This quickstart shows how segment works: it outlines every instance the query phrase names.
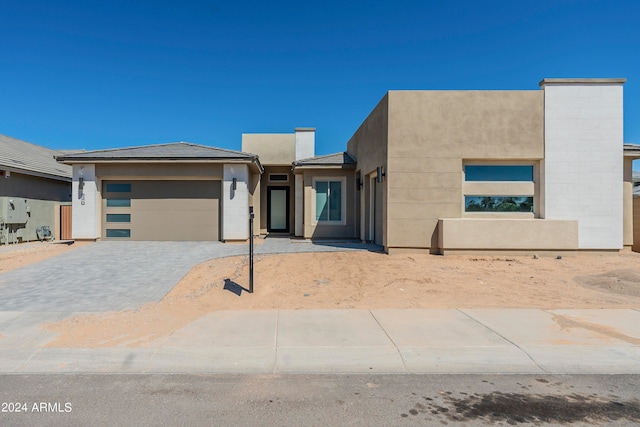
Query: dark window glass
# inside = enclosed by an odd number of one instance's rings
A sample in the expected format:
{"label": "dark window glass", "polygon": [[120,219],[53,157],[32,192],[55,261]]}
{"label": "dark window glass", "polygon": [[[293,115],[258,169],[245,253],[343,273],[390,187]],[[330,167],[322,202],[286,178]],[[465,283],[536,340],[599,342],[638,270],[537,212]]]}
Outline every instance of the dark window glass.
{"label": "dark window glass", "polygon": [[109,192],[131,192],[131,184],[129,183],[107,183],[106,186],[106,191]]}
{"label": "dark window glass", "polygon": [[465,196],[465,212],[533,212],[533,196]]}
{"label": "dark window glass", "polygon": [[131,205],[131,200],[129,199],[107,199],[106,204],[107,207],[130,207]]}
{"label": "dark window glass", "polygon": [[269,176],[269,180],[272,181],[288,181],[288,175],[284,174],[272,174],[270,175]]}
{"label": "dark window glass", "polygon": [[131,215],[129,214],[107,214],[106,217],[106,221],[109,222],[130,222],[131,220]]}
{"label": "dark window glass", "polygon": [[465,165],[465,181],[533,181],[533,165]]}
{"label": "dark window glass", "polygon": [[130,238],[130,229],[107,229],[106,232],[106,237],[111,238]]}

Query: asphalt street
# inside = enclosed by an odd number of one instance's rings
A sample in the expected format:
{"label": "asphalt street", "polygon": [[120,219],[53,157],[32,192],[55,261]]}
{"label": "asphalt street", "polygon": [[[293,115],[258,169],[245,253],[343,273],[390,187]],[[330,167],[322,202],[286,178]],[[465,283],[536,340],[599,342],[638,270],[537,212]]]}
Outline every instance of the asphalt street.
{"label": "asphalt street", "polygon": [[8,375],[0,376],[1,425],[22,426],[218,425],[225,426],[341,426],[484,425],[592,425],[625,426],[640,424],[640,376],[618,375],[284,375]]}

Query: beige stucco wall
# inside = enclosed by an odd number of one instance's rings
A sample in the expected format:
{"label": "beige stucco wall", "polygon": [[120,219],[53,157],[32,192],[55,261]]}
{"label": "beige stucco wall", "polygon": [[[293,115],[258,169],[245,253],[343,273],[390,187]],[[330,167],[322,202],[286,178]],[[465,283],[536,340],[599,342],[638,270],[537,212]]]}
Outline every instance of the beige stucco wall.
{"label": "beige stucco wall", "polygon": [[[355,228],[357,221],[355,204],[357,203],[359,192],[356,191],[356,180],[354,171],[350,169],[317,169],[303,171],[304,193],[304,238],[309,239],[338,238],[352,238],[357,235]],[[313,187],[313,179],[327,177],[345,178],[345,185],[343,189],[345,193],[346,207],[345,225],[329,224],[324,224],[315,220],[315,191]]]}
{"label": "beige stucco wall", "polygon": [[120,163],[118,164],[96,164],[96,176],[102,179],[149,179],[153,180],[162,179],[206,179],[221,180],[223,175],[223,169],[222,164],[200,163],[164,163],[142,164]]}
{"label": "beige stucco wall", "polygon": [[462,170],[464,160],[526,160],[536,162],[544,157],[543,124],[543,91],[390,91],[388,95],[388,162],[385,179],[387,200],[385,248],[432,248],[437,246],[437,226],[439,218],[459,218],[464,215]]}
{"label": "beige stucco wall", "polygon": [[290,165],[295,160],[296,134],[242,134],[242,152],[257,154],[262,165]]}
{"label": "beige stucco wall", "polygon": [[356,203],[360,203],[359,230],[354,230],[355,236],[363,240],[372,240],[370,234],[370,221],[372,217],[379,223],[379,227],[372,227],[378,231],[373,238],[377,244],[386,245],[386,236],[383,225],[386,215],[386,180],[379,184],[374,185],[377,196],[375,202],[375,215],[370,215],[370,207],[371,183],[369,176],[376,171],[376,167],[382,167],[386,172],[387,166],[387,158],[389,98],[386,94],[357,130],[347,143],[347,152],[357,160],[360,178],[363,184],[362,190],[356,193],[357,198]]}
{"label": "beige stucco wall", "polygon": [[519,251],[528,250],[532,251],[543,250],[574,251],[578,249],[578,222],[570,220],[516,219],[497,219],[453,218],[439,220],[438,227],[440,231],[438,242],[439,252],[444,254],[457,251],[473,251],[510,250]]}

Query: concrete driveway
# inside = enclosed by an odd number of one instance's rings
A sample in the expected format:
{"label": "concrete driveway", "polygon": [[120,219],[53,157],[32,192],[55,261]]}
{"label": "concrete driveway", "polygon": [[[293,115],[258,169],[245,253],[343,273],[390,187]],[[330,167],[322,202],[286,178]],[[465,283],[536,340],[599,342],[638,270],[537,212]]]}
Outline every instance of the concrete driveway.
{"label": "concrete driveway", "polygon": [[[131,242],[101,241],[52,258],[5,273],[0,275],[0,311],[79,312],[94,312],[117,311],[135,308],[149,302],[160,300],[196,265],[206,260],[228,256],[248,254],[248,244],[225,244],[218,242]],[[275,238],[266,240],[255,248],[257,254],[321,251],[368,250],[380,250],[378,246],[355,243],[317,244]]]}

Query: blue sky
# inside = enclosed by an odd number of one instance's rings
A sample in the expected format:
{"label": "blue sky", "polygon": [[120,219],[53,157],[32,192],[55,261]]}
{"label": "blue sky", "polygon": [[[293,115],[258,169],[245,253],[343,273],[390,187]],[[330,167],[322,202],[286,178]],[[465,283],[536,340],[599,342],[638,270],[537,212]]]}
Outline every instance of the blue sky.
{"label": "blue sky", "polygon": [[540,79],[547,77],[625,77],[625,142],[640,143],[640,2],[634,0],[532,1],[507,0],[389,1],[249,1],[77,0],[57,1],[4,0],[0,1],[0,133],[56,149],[94,149],[184,141],[240,150],[242,133],[292,132],[295,127],[317,127],[316,154],[343,151],[349,138],[388,89],[504,89],[537,90]]}

